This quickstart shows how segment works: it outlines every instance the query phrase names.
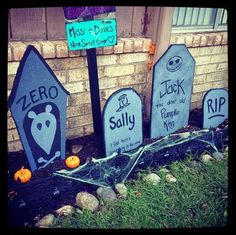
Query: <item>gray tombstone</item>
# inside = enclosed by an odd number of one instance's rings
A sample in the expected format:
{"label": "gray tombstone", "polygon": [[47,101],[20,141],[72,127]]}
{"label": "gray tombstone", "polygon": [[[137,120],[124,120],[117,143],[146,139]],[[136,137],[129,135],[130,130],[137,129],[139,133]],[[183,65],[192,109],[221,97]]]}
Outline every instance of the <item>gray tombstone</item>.
{"label": "gray tombstone", "polygon": [[142,105],[140,97],[137,92],[133,89],[129,88],[125,88],[117,91],[112,94],[108,99],[104,107],[103,114],[103,126],[104,130],[105,150],[106,156],[110,156],[113,152],[119,152],[119,153],[135,149],[142,144],[143,140],[142,121]]}
{"label": "gray tombstone", "polygon": [[16,124],[21,141],[29,162],[32,171],[46,166],[58,158],[65,159],[65,142],[66,120],[66,105],[67,95],[69,94],[60,83],[51,69],[36,49],[32,46],[28,46],[21,61],[17,72],[12,91],[9,98],[8,105],[11,111],[14,120]]}
{"label": "gray tombstone", "polygon": [[165,136],[172,133],[188,124],[189,113],[191,98],[193,83],[195,65],[195,61],[189,52],[186,46],[181,44],[176,45],[171,45],[161,58],[155,63],[153,70],[152,98],[151,101],[151,138]]}
{"label": "gray tombstone", "polygon": [[207,92],[204,96],[203,101],[203,128],[215,128],[227,118],[228,118],[228,91],[222,88],[218,88],[216,89],[212,89]]}

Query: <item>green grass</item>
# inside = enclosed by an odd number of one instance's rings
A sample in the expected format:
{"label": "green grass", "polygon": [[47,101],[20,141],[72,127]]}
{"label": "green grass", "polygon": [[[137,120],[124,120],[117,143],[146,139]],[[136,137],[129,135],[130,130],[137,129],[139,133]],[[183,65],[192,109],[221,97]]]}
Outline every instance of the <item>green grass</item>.
{"label": "green grass", "polygon": [[171,184],[165,180],[165,173],[159,171],[162,167],[157,170],[152,172],[157,173],[162,179],[160,183],[155,186],[145,182],[142,179],[145,174],[150,173],[150,169],[139,174],[138,180],[134,181],[126,181],[125,183],[128,189],[128,199],[119,199],[119,201],[111,203],[103,207],[99,212],[93,213],[86,210],[81,214],[75,214],[59,220],[57,222],[61,227],[70,228],[134,228],[170,228],[217,227],[227,225],[227,217],[223,215],[227,209],[228,181],[228,158],[226,153],[224,160],[217,161],[213,161],[208,164],[202,164],[201,171],[191,167],[191,155],[187,160],[180,162],[175,162],[170,165],[170,173],[177,178],[177,182]]}

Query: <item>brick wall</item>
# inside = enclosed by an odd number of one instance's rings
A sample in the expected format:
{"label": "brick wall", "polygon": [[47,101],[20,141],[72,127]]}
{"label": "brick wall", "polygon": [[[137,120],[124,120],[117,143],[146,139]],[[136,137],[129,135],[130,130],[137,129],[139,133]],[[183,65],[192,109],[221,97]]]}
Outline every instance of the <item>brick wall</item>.
{"label": "brick wall", "polygon": [[[88,69],[87,64],[86,51],[68,51],[67,43],[64,39],[59,41],[45,41],[23,42],[9,42],[8,47],[8,97],[11,91],[19,63],[25,51],[26,47],[30,44],[36,47],[41,54],[52,69],[59,80],[70,93],[68,97],[67,110],[67,138],[75,138],[93,133],[92,116],[91,109],[90,90],[88,76]],[[120,88],[131,87],[135,89],[140,94],[142,98],[145,90],[147,74],[149,71],[148,67],[149,51],[149,46],[151,43],[151,39],[145,38],[119,38],[117,46],[101,48],[97,49],[97,58],[99,82],[101,105],[102,109],[106,101],[111,94]],[[23,149],[19,137],[14,121],[11,116],[10,110],[8,113],[8,151],[16,151]]]}
{"label": "brick wall", "polygon": [[194,82],[193,86],[193,90],[191,104],[191,109],[196,108],[201,108],[202,104],[202,100],[204,95],[206,91],[212,88],[224,88],[228,89],[228,47],[227,32],[220,32],[216,33],[199,33],[191,34],[187,33],[183,34],[171,34],[171,44],[186,44],[190,52],[196,61]]}
{"label": "brick wall", "polygon": [[[58,78],[63,85],[71,94],[68,98],[67,109],[67,138],[74,138],[93,133],[92,117],[87,64],[86,51],[68,51],[66,40],[58,41],[11,42],[8,45],[8,97],[11,91],[18,66],[21,58],[28,44],[34,45],[43,56]],[[101,105],[102,109],[106,101],[112,93],[121,88],[132,87],[144,98],[147,84],[147,76],[150,71],[148,68],[148,63],[152,55],[149,54],[149,47],[151,43],[151,39],[145,38],[119,38],[118,43],[116,46],[97,49],[97,57],[99,81]],[[213,88],[228,88],[228,83],[227,32],[219,32],[221,33],[189,34],[172,34],[170,44],[186,44],[196,61],[195,73],[191,108],[200,108],[202,103],[203,96],[208,89]],[[13,120],[10,111],[8,111],[8,151],[17,151],[23,149]]]}

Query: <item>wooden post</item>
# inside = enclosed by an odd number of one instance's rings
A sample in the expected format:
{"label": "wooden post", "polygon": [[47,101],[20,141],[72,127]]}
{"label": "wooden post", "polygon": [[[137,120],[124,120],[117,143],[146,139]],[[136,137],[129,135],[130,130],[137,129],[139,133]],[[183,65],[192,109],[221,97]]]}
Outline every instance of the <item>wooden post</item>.
{"label": "wooden post", "polygon": [[[93,122],[94,134],[96,138],[96,142],[98,147],[102,148],[102,155],[104,152],[104,142],[103,127],[101,111],[100,100],[99,87],[98,76],[97,63],[96,52],[96,48],[91,48],[93,49],[86,49],[88,68],[89,77],[90,91],[91,100],[92,112]],[[91,20],[93,19],[92,15],[91,17],[87,17],[83,19],[85,20]]]}
{"label": "wooden post", "polygon": [[[153,29],[148,31],[147,36],[152,38],[153,41],[156,45],[156,49],[153,58],[153,64],[160,58],[167,49],[170,43],[172,24],[173,10],[175,9],[172,7],[156,7],[152,9],[151,10],[153,20],[151,25],[149,25],[149,29],[151,28]],[[147,78],[147,84],[145,96],[145,118],[150,124],[150,117],[151,101],[152,85],[152,81],[153,69],[152,69]],[[154,14],[157,13],[158,17]],[[156,26],[157,30],[155,28]]]}

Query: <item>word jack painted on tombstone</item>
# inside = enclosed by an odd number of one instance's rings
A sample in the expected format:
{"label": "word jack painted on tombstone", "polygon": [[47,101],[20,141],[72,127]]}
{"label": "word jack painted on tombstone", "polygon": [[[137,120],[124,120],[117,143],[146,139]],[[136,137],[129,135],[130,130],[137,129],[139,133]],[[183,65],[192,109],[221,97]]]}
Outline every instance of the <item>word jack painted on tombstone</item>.
{"label": "word jack painted on tombstone", "polygon": [[105,20],[96,20],[80,22],[67,23],[66,26],[66,31],[69,49],[72,50],[78,50],[110,46],[115,45],[117,44],[116,25],[116,20],[114,19],[107,19]]}
{"label": "word jack painted on tombstone", "polygon": [[228,91],[222,88],[218,88],[216,89],[212,89],[207,92],[204,96],[203,101],[203,128],[212,128],[216,127],[227,118],[228,118]]}
{"label": "word jack painted on tombstone", "polygon": [[32,46],[28,46],[19,66],[10,97],[8,102],[22,142],[27,157],[32,171],[46,166],[58,158],[65,159],[65,139],[66,117],[66,99],[69,94],[60,83],[53,72],[36,49]]}
{"label": "word jack painted on tombstone", "polygon": [[112,94],[107,101],[104,108],[103,115],[103,126],[104,130],[105,146],[106,156],[108,156],[115,152],[122,152],[134,149],[141,145],[143,137],[142,130],[142,121],[141,100],[139,96],[136,91],[130,88],[121,89]]}
{"label": "word jack painted on tombstone", "polygon": [[162,57],[158,60],[154,66],[153,73],[152,101],[151,112],[151,138],[159,137],[167,135],[174,132],[182,127],[187,125],[188,121],[191,97],[194,72],[195,61],[188,51],[185,45],[171,45]]}

